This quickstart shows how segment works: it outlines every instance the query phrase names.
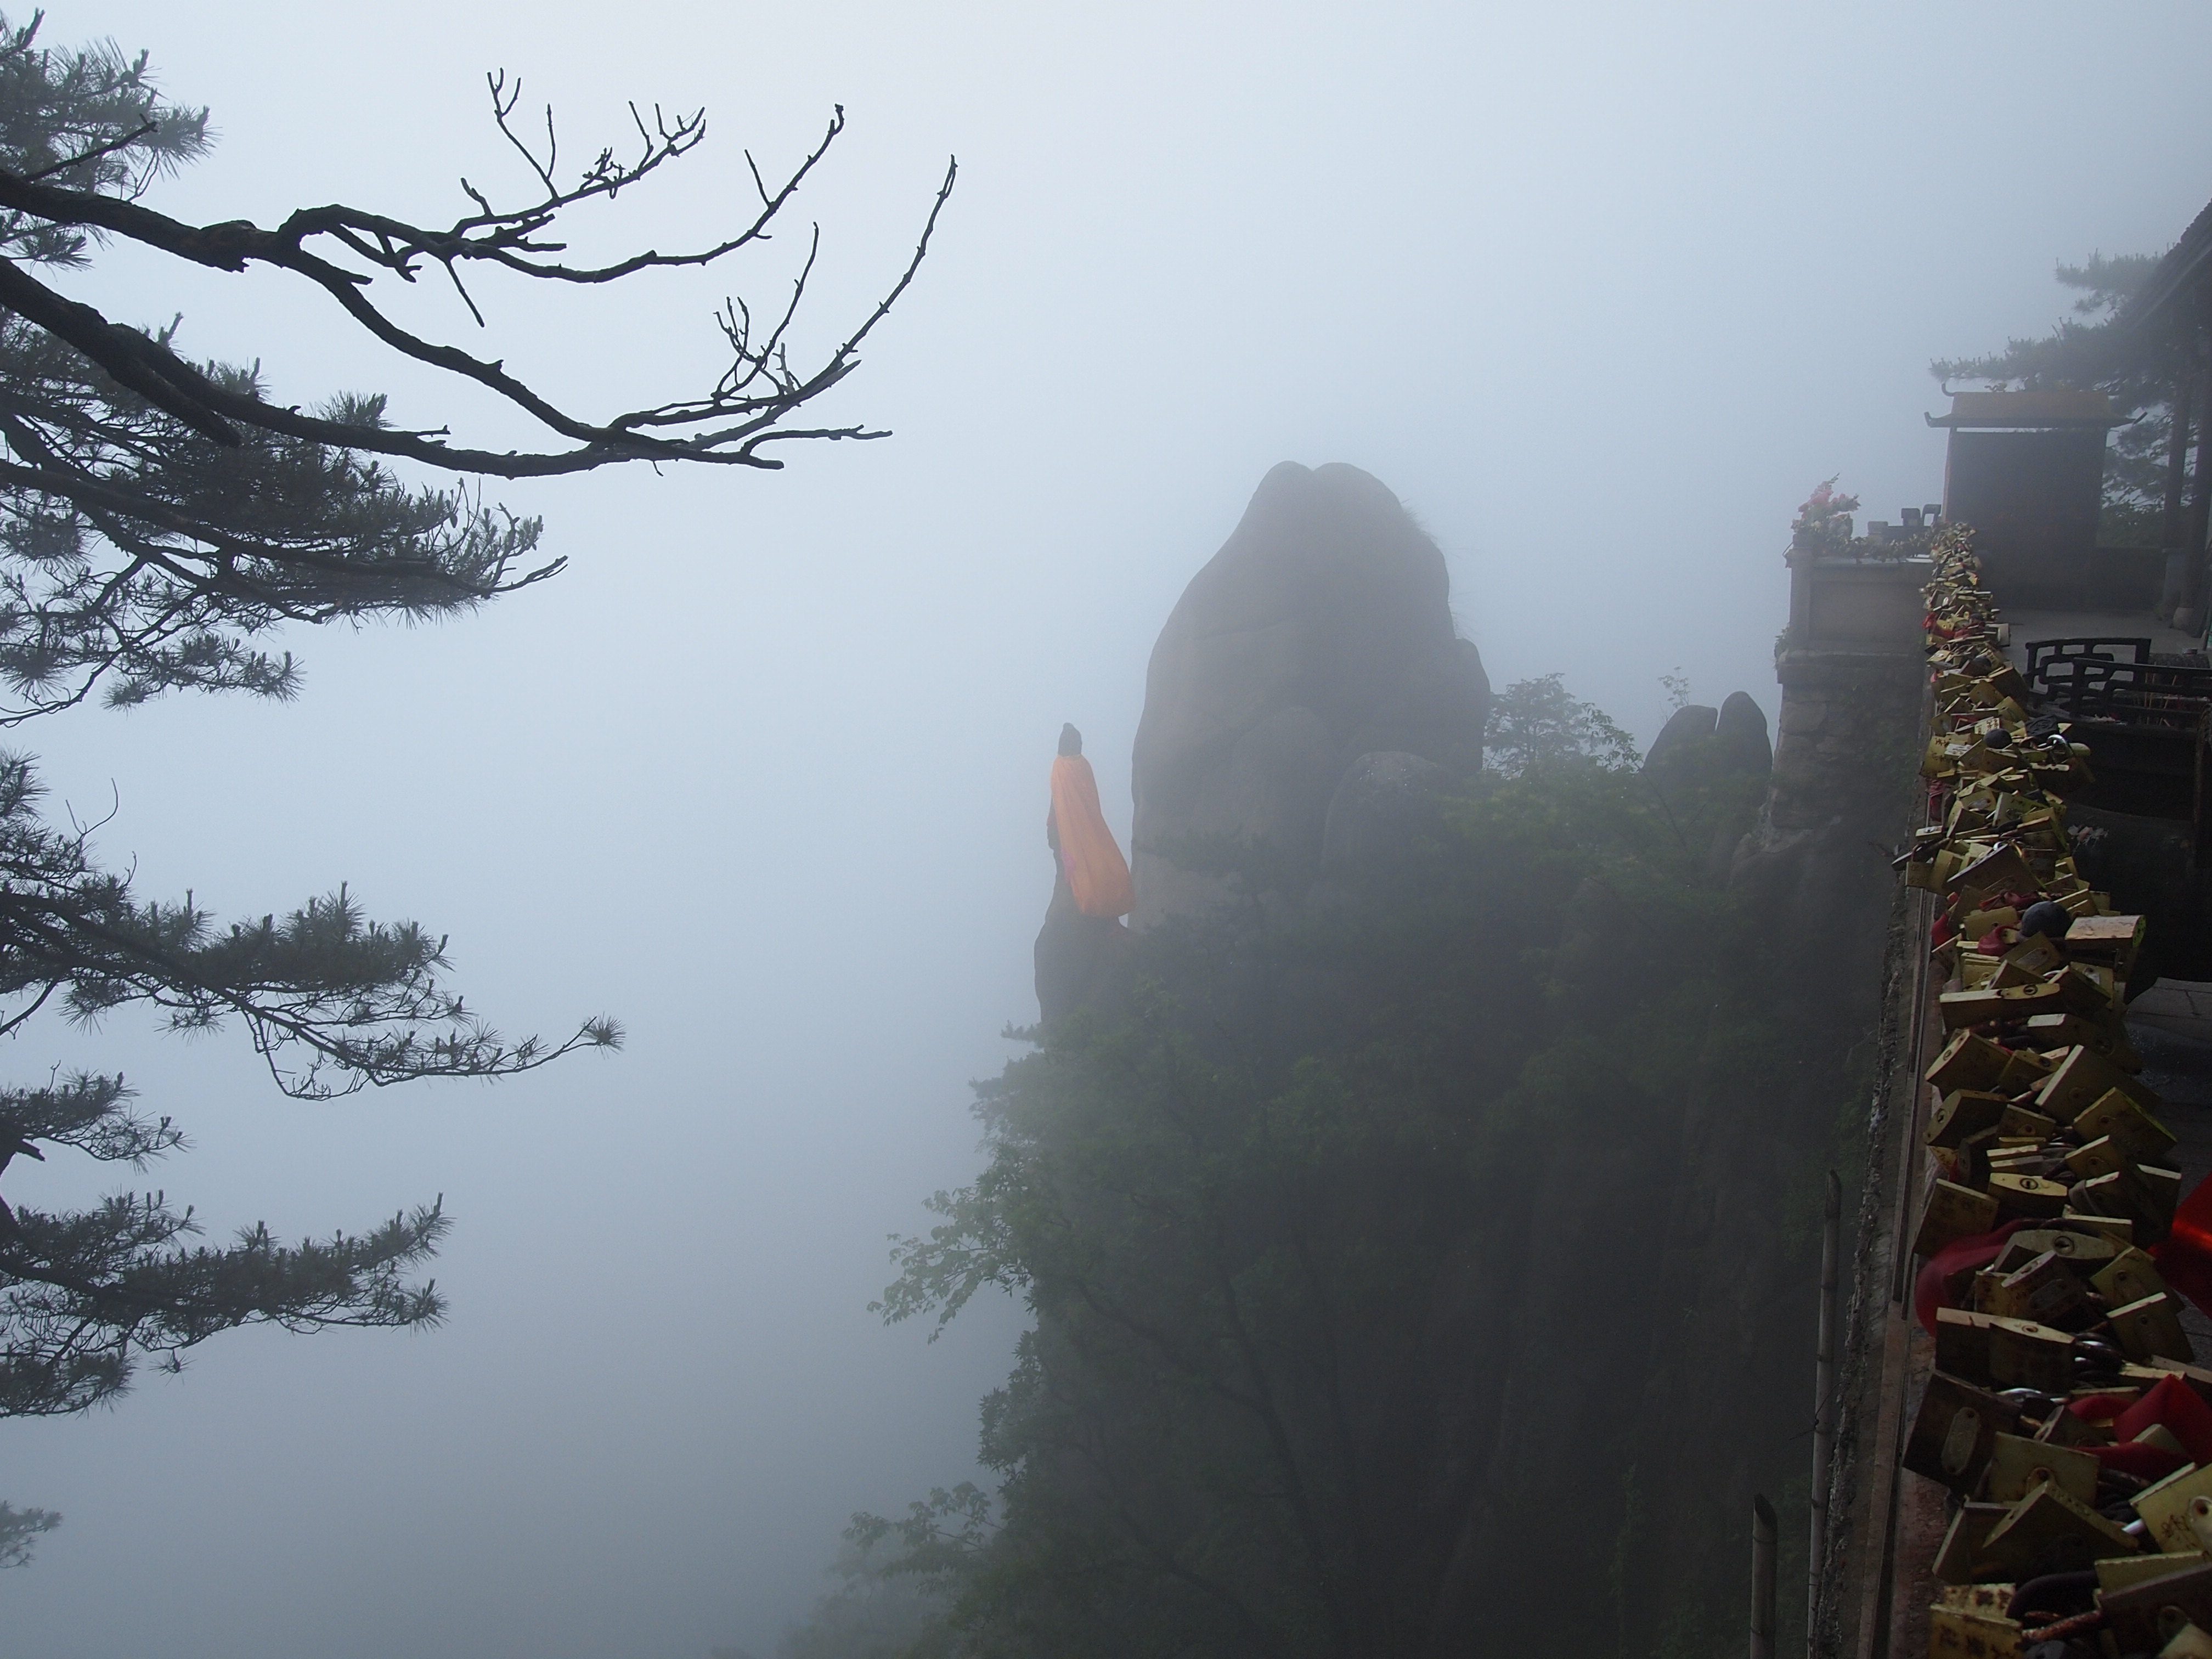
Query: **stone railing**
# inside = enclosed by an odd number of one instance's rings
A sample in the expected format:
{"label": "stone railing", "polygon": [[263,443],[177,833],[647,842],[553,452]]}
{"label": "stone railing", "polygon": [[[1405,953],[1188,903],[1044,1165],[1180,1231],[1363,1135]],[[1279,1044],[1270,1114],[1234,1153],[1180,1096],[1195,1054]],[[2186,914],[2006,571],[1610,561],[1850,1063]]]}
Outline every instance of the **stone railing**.
{"label": "stone railing", "polygon": [[1923,613],[1922,590],[1933,569],[1929,560],[1867,561],[1816,556],[1794,550],[1788,556],[1791,574],[1790,619],[1784,649],[1800,652],[1837,652],[1905,656],[1919,651]]}

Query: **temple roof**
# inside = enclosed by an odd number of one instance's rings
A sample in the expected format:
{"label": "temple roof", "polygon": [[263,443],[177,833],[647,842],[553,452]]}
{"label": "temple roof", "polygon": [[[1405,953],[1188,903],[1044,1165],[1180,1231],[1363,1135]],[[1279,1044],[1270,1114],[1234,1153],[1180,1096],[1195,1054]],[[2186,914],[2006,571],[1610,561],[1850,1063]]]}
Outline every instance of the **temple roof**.
{"label": "temple roof", "polygon": [[2122,314],[2127,327],[2146,329],[2170,317],[2176,302],[2185,295],[2199,293],[2212,273],[2212,204],[2209,204],[2193,220],[2179,239],[2153,270],[2143,288],[2130,301]]}
{"label": "temple roof", "polygon": [[2103,428],[2124,423],[2126,418],[2114,411],[2110,396],[2101,392],[1960,392],[1952,394],[1953,409],[1948,416],[1925,416],[1929,426],[1957,428]]}

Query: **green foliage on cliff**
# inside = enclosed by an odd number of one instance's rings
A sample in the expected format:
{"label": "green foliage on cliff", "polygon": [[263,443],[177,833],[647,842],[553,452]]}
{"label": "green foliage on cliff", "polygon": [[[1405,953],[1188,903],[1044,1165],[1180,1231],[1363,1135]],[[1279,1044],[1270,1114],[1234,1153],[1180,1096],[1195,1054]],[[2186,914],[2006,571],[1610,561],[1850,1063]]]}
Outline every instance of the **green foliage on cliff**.
{"label": "green foliage on cliff", "polygon": [[1533,769],[1580,764],[1611,769],[1632,769],[1638,759],[1633,738],[1597,706],[1576,698],[1564,685],[1562,675],[1555,673],[1515,683],[1492,696],[1486,720],[1485,764],[1506,776],[1515,778]]}
{"label": "green foliage on cliff", "polygon": [[[836,1586],[817,1600],[807,1618],[787,1632],[775,1648],[775,1659],[934,1659],[948,1651],[949,1636],[944,1620],[945,1603],[939,1586],[927,1575],[910,1571],[891,1571],[878,1540],[864,1542],[848,1541],[830,1571]],[[750,1659],[741,1648],[716,1648],[711,1659]]]}
{"label": "green foliage on cliff", "polygon": [[900,1247],[884,1316],[950,1321],[979,1292],[1018,1295],[1036,1316],[1012,1376],[983,1406],[982,1455],[999,1487],[936,1492],[898,1519],[860,1516],[850,1537],[946,1599],[930,1649],[971,1656],[1380,1656],[1490,1651],[1518,1632],[1549,1632],[1556,1650],[1647,1651],[1659,1626],[1721,1635],[1732,1614],[1741,1561],[1686,1580],[1659,1563],[1667,1526],[1626,1528],[1632,1486],[1668,1492],[1667,1449],[1644,1444],[1643,1366],[1680,1310],[1627,1287],[1667,1231],[1686,1116],[1717,1056],[1738,1089],[1788,1064],[1763,994],[1764,939],[1712,878],[1709,847],[1745,823],[1741,787],[1669,789],[1603,761],[1487,776],[1403,857],[1291,896],[1258,877],[1217,914],[1141,935],[1139,975],[1119,1007],[1071,1018],[979,1091],[989,1163],[974,1186],[933,1199],[939,1225]]}

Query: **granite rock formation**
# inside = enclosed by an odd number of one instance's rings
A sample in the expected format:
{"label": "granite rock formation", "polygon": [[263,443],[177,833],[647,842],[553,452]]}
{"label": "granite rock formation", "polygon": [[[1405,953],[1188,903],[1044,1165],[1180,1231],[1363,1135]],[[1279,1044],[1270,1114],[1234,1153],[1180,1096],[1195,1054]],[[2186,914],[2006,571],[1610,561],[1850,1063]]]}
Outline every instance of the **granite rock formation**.
{"label": "granite rock formation", "polygon": [[1432,808],[1451,776],[1443,767],[1414,754],[1396,750],[1374,750],[1358,757],[1346,771],[1330,799],[1323,823],[1322,860],[1325,867],[1387,859],[1407,846],[1433,817]]}
{"label": "granite rock formation", "polygon": [[1281,464],[1267,474],[1228,542],[1192,580],[1163,629],[1150,661],[1146,707],[1134,747],[1136,928],[1202,907],[1221,890],[1216,879],[1179,866],[1176,853],[1193,836],[1224,836],[1267,842],[1295,876],[1317,873],[1332,838],[1348,848],[1406,820],[1415,795],[1480,770],[1490,686],[1474,645],[1455,634],[1443,556],[1384,484],[1355,466]]}
{"label": "granite rock formation", "polygon": [[[1686,799],[1719,788],[1763,792],[1773,767],[1773,750],[1764,712],[1746,692],[1733,692],[1718,709],[1692,703],[1676,710],[1644,757],[1644,769],[1662,801],[1673,811]],[[1708,873],[1724,879],[1731,869],[1740,838],[1736,826],[1724,820],[1705,854]]]}
{"label": "granite rock formation", "polygon": [[1731,693],[1719,709],[1693,703],[1676,710],[1644,757],[1644,769],[1664,796],[1671,797],[1685,787],[1708,784],[1726,776],[1747,775],[1764,780],[1772,769],[1773,753],[1764,713],[1746,692]]}

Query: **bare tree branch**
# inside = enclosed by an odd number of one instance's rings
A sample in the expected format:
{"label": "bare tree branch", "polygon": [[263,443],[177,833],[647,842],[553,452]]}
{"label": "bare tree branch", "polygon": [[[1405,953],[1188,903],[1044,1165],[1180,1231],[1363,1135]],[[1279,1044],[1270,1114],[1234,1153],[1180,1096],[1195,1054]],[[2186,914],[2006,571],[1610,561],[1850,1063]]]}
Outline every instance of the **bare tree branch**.
{"label": "bare tree branch", "polygon": [[[867,316],[809,372],[789,371],[780,355],[819,247],[818,236],[777,328],[757,347],[740,331],[722,330],[733,359],[711,393],[592,422],[561,409],[497,362],[422,337],[395,324],[367,297],[373,275],[347,270],[308,250],[307,242],[325,235],[365,263],[410,282],[424,259],[437,261],[459,287],[459,264],[485,261],[532,277],[592,284],[611,283],[649,268],[709,264],[759,240],[844,128],[842,106],[820,140],[739,233],[701,251],[667,256],[651,250],[603,267],[578,268],[531,258],[565,246],[536,240],[564,207],[614,192],[690,149],[704,132],[702,115],[664,125],[636,163],[617,163],[605,151],[577,185],[563,191],[551,182],[550,162],[531,158],[548,195],[524,210],[495,210],[471,187],[481,211],[435,231],[337,205],[295,212],[274,231],[240,221],[192,226],[122,198],[57,186],[0,167],[0,206],[58,225],[102,230],[206,267],[237,272],[257,262],[291,271],[319,287],[377,339],[405,356],[489,389],[578,447],[546,453],[501,453],[461,448],[411,434],[313,420],[289,409],[222,391],[163,344],[50,289],[18,268],[0,273],[0,303],[66,340],[125,385],[217,443],[236,441],[234,422],[413,460],[447,470],[511,477],[565,474],[630,460],[698,461],[775,468],[764,446],[801,437],[866,440],[886,434],[855,425],[776,431],[782,418],[830,390],[857,366],[857,349],[913,282],[957,177],[957,161],[949,163],[906,268]],[[495,114],[512,144],[532,155],[509,128],[495,77]],[[653,435],[643,428],[691,428],[681,436]]]}

